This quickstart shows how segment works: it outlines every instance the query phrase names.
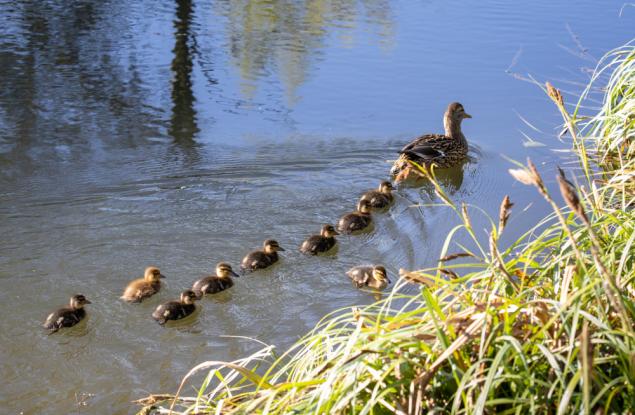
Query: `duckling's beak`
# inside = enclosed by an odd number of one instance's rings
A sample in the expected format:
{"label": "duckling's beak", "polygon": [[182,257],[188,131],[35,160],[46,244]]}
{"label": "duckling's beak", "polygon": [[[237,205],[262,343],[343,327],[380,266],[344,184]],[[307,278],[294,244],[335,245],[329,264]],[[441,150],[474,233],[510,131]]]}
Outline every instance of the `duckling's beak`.
{"label": "duckling's beak", "polygon": [[159,276],[160,279],[164,279],[167,277],[165,275],[161,274]]}
{"label": "duckling's beak", "polygon": [[84,304],[92,304],[92,302],[87,299],[85,299],[84,302]]}
{"label": "duckling's beak", "polygon": [[235,277],[240,277],[240,275],[232,270],[229,271],[230,275],[231,275]]}
{"label": "duckling's beak", "polygon": [[341,233],[335,230],[332,231],[333,235],[340,235]]}
{"label": "duckling's beak", "polygon": [[275,248],[279,251],[285,251],[285,249],[281,247],[280,247]]}
{"label": "duckling's beak", "polygon": [[470,114],[466,113],[464,113],[463,116],[463,118],[472,118],[472,116]]}

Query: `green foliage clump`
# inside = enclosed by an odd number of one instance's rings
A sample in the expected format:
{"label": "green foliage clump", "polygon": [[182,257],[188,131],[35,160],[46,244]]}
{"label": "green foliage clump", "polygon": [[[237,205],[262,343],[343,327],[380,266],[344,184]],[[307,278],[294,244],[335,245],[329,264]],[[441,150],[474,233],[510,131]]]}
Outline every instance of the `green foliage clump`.
{"label": "green foliage clump", "polygon": [[[193,369],[183,381],[182,387],[191,375],[207,369],[208,374],[195,397],[154,395],[142,401],[146,412],[190,414],[419,414],[428,412],[447,413],[635,413],[635,46],[629,44],[603,57],[592,82],[609,71],[602,109],[592,119],[580,117],[578,111],[593,82],[572,111],[568,111],[560,91],[547,83],[545,90],[562,114],[581,173],[576,187],[562,170],[557,175],[560,195],[567,205],[562,208],[544,183],[542,175],[531,161],[509,171],[518,181],[531,186],[550,204],[554,212],[505,249],[498,245],[513,206],[507,196],[502,200],[498,221],[492,220],[489,240],[482,242],[473,232],[471,216],[477,208],[455,205],[434,180],[433,172],[422,169],[435,184],[438,196],[459,215],[462,223],[450,231],[436,268],[403,272],[399,283],[387,298],[367,307],[339,311],[324,318],[312,331],[281,356],[275,358],[271,346],[236,362],[206,362]],[[475,248],[460,247],[460,252],[447,252],[458,232],[468,234]],[[403,295],[399,287],[412,283],[422,286],[418,295]]]}

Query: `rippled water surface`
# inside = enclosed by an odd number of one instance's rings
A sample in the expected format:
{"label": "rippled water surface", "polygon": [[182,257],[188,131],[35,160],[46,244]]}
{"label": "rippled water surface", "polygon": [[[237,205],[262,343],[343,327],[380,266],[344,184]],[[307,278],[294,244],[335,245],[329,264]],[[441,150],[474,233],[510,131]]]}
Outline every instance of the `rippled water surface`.
{"label": "rippled water surface", "polygon": [[[450,101],[461,101],[474,118],[463,124],[472,147],[472,161],[444,182],[453,199],[476,205],[495,215],[502,196],[509,192],[516,205],[508,239],[521,232],[546,212],[531,190],[512,183],[505,158],[540,160],[546,170],[559,160],[555,110],[537,87],[521,79],[530,74],[540,81],[549,79],[568,93],[579,92],[595,62],[606,51],[631,39],[635,8],[611,1],[528,1],[298,1],[104,1],[0,1],[0,230],[0,328],[0,392],[2,411],[9,413],[132,413],[130,401],[152,392],[173,392],[187,369],[204,360],[232,360],[262,347],[248,337],[285,348],[312,327],[323,315],[335,309],[373,301],[373,295],[353,289],[343,273],[351,266],[366,263],[384,263],[393,277],[398,269],[431,266],[456,218],[441,206],[411,207],[418,203],[438,203],[429,186],[400,187],[396,204],[387,214],[377,215],[374,233],[356,237],[341,237],[337,255],[307,259],[296,250],[303,238],[354,207],[356,197],[386,177],[395,152],[415,134],[442,131],[441,115]],[[271,236],[288,249],[276,267],[239,278],[231,290],[203,300],[198,315],[172,327],[160,327],[149,318],[152,310],[224,260],[238,266],[241,257]],[[39,326],[47,314],[78,291],[93,300],[86,323],[49,337]],[[123,304],[118,298],[127,281],[140,275],[147,265],[158,265],[168,278],[163,292],[140,305]],[[550,145],[539,148],[522,134]]]}

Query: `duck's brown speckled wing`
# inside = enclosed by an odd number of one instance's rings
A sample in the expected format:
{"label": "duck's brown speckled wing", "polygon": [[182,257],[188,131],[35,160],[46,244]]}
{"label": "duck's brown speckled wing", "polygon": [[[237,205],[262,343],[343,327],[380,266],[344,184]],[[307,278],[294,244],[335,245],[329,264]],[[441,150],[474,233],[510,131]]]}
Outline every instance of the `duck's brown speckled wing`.
{"label": "duck's brown speckled wing", "polygon": [[443,157],[456,145],[455,141],[445,135],[437,134],[428,134],[420,137],[414,140],[403,148],[400,152],[400,154],[404,154],[414,159],[419,159],[428,162],[432,162],[436,159]]}

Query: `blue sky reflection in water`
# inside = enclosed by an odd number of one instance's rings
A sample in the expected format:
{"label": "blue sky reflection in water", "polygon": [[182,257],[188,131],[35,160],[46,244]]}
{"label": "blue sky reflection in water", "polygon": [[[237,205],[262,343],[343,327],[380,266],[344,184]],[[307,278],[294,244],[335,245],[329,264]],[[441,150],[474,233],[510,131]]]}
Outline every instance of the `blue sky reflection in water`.
{"label": "blue sky reflection in water", "polygon": [[[378,215],[374,233],[353,238],[341,237],[336,256],[306,259],[296,251],[303,238],[354,207],[357,195],[385,179],[396,150],[418,133],[442,131],[441,115],[449,102],[459,100],[474,117],[463,124],[473,148],[474,161],[445,181],[454,199],[479,206],[495,215],[502,196],[508,192],[516,204],[507,238],[517,235],[546,212],[532,190],[512,183],[504,155],[521,160],[531,155],[547,173],[563,160],[547,147],[527,146],[524,134],[558,149],[567,145],[556,141],[558,119],[552,106],[536,86],[518,79],[529,74],[560,86],[569,98],[585,84],[597,57],[631,39],[635,9],[618,2],[570,2],[312,1],[243,1],[115,2],[0,2],[0,180],[0,298],[3,315],[0,337],[0,395],[7,412],[44,413],[131,413],[129,401],[155,391],[173,392],[185,370],[202,361],[235,359],[261,346],[250,340],[222,336],[248,336],[285,348],[333,309],[374,301],[372,295],[352,289],[344,274],[350,266],[381,261],[394,276],[398,269],[431,266],[449,229],[457,222],[450,211],[440,207],[412,208],[412,204],[437,202],[429,186],[401,188],[396,205],[388,214]],[[240,278],[231,290],[203,301],[197,317],[171,328],[161,328],[150,319],[151,311],[223,260],[237,265],[242,256],[273,236],[287,249],[280,264],[270,270]],[[39,327],[47,313],[79,291],[93,301],[86,324],[48,338]],[[130,306],[117,300],[127,280],[138,277],[147,264],[158,265],[167,277],[165,290],[145,304]],[[543,132],[537,132],[521,120],[520,115]],[[486,223],[475,213],[477,227]]]}

